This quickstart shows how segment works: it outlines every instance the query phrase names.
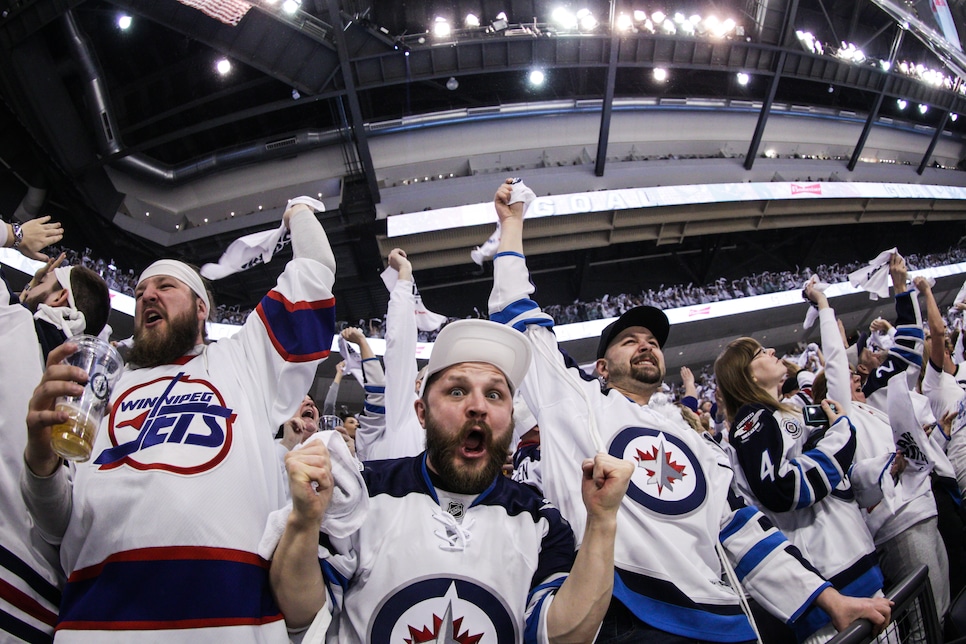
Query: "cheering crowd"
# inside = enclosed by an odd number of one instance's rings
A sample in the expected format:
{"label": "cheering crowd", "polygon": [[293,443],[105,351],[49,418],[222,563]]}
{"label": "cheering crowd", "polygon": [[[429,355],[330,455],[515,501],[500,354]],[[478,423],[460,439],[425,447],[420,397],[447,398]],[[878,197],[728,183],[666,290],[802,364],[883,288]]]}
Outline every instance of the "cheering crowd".
{"label": "cheering crowd", "polygon": [[[940,621],[966,582],[963,493],[966,482],[966,380],[961,345],[923,277],[908,278],[912,259],[887,252],[880,273],[893,289],[895,318],[876,321],[850,344],[822,285],[844,279],[829,268],[601,299],[566,310],[540,307],[527,267],[523,217],[534,193],[517,179],[499,185],[493,203],[501,228],[486,319],[452,320],[439,331],[427,366],[418,371],[415,268],[401,248],[386,259],[394,279],[384,324],[385,356],[375,357],[361,329],[337,323],[332,292],[338,266],[310,200],[292,199],[282,218],[292,237],[293,258],[235,336],[209,343],[204,328],[215,317],[207,284],[192,266],[160,259],[135,277],[85,255],[71,263],[49,251],[63,231],[46,217],[0,228],[0,244],[47,263],[21,294],[5,289],[0,308],[9,349],[0,355],[4,377],[0,386],[0,639],[6,641],[151,642],[824,642],[857,619],[867,619],[884,641],[924,641],[925,633],[891,624],[893,607],[882,591],[925,564]],[[674,330],[662,308],[804,286],[822,341],[785,360],[750,336],[731,340],[709,374],[682,368],[680,391],[667,387],[664,350],[675,347]],[[126,362],[87,462],[64,461],[51,447],[51,427],[69,420],[55,402],[94,386],[86,371],[62,362],[78,350],[75,334],[101,334],[109,305],[107,286],[133,286],[135,335],[122,345]],[[346,366],[366,390],[365,408],[358,416],[334,416],[337,384],[320,410],[307,394],[337,334]],[[600,334],[593,373],[584,372],[559,346],[552,328],[572,314],[615,318]]]}

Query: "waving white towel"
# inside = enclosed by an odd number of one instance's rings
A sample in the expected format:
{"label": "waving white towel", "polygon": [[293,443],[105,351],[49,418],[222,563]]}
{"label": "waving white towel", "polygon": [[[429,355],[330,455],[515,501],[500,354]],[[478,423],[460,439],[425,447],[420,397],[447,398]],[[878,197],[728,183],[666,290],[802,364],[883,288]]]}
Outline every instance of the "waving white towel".
{"label": "waving white towel", "polygon": [[[810,303],[803,325],[803,329],[807,329],[812,327],[818,318],[818,308]],[[820,281],[817,275],[812,275],[810,279],[803,284],[803,290],[809,286],[809,284],[813,284],[815,289],[821,292],[825,291],[829,288],[829,284],[824,282]]]}
{"label": "waving white towel", "polygon": [[[331,536],[339,538],[347,537],[360,528],[368,513],[369,499],[367,488],[359,470],[359,462],[352,455],[339,432],[331,431],[321,431],[314,434],[296,449],[301,449],[317,441],[323,441],[329,451],[334,487],[331,501],[321,521],[320,530]],[[287,519],[292,510],[292,502],[288,501],[287,505],[269,515],[264,532],[258,546],[258,554],[265,559],[271,559],[277,545],[284,531]]]}
{"label": "waving white towel", "polygon": [[891,256],[897,253],[897,247],[882,252],[869,262],[867,266],[859,269],[849,274],[849,282],[853,287],[862,289],[870,293],[870,299],[875,300],[889,296],[889,264]]}
{"label": "waving white towel", "polygon": [[[471,257],[474,262],[481,266],[485,260],[491,260],[495,255],[499,247],[501,236],[501,228],[498,222],[496,228],[484,244],[471,251]],[[516,178],[511,190],[511,195],[507,204],[524,203],[524,213],[529,206],[536,197],[535,193],[520,180]]]}
{"label": "waving white towel", "polygon": [[[414,311],[416,318],[416,326],[418,330],[428,332],[434,331],[440,328],[447,320],[446,316],[435,313],[426,308],[418,291],[413,280],[414,296],[415,302]],[[381,277],[388,291],[392,292],[398,280],[398,271],[392,267],[388,267],[382,272]],[[497,246],[499,242],[497,239]]]}

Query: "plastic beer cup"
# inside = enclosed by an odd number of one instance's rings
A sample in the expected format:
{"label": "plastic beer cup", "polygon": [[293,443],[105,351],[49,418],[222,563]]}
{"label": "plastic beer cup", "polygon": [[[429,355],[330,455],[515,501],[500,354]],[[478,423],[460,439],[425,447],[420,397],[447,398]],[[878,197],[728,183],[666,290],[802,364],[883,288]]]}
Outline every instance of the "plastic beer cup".
{"label": "plastic beer cup", "polygon": [[84,462],[90,458],[95,437],[102,419],[108,411],[112,391],[121,374],[123,363],[116,349],[107,342],[91,335],[77,335],[67,341],[78,345],[78,350],[62,362],[86,370],[89,377],[82,393],[77,396],[60,396],[55,402],[55,411],[68,412],[68,421],[53,426],[51,430],[51,448],[60,456],[71,461]]}
{"label": "plastic beer cup", "polygon": [[320,431],[331,431],[336,430],[336,428],[343,425],[343,421],[339,416],[333,415],[323,415],[320,417],[319,428]]}

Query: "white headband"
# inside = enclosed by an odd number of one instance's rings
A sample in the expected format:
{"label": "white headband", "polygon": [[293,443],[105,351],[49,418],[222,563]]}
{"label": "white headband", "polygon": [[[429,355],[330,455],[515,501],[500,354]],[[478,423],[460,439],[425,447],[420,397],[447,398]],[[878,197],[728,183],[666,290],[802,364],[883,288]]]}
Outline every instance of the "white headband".
{"label": "white headband", "polygon": [[72,267],[59,267],[54,269],[54,273],[58,281],[63,288],[66,289],[68,296],[68,301],[70,309],[76,311],[77,309],[71,284],[70,275]]}
{"label": "white headband", "polygon": [[206,311],[210,314],[211,309],[208,295],[200,276],[196,271],[186,264],[177,260],[163,259],[153,263],[142,272],[138,280],[138,285],[148,278],[162,275],[173,277],[187,285],[204,303],[206,307]]}

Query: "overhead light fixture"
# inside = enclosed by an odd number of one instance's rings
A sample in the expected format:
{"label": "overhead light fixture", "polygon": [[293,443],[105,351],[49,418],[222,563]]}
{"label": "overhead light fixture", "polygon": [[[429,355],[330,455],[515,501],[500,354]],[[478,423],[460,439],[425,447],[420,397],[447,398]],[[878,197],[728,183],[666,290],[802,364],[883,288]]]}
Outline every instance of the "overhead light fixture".
{"label": "overhead light fixture", "polygon": [[229,60],[225,58],[221,58],[216,63],[216,69],[218,73],[224,76],[228,74],[231,70],[231,64]]}
{"label": "overhead light fixture", "polygon": [[647,20],[648,16],[646,12],[642,10],[633,10],[633,17],[634,21],[639,22],[643,22]]}
{"label": "overhead light fixture", "polygon": [[297,89],[293,88],[291,94],[293,100],[299,100],[301,97],[300,93]]}
{"label": "overhead light fixture", "polygon": [[662,11],[656,11],[650,15],[653,23],[658,24],[662,24],[665,20],[666,16]]}
{"label": "overhead light fixture", "polygon": [[561,7],[556,7],[551,14],[551,18],[559,27],[566,29],[576,29],[578,25],[578,20],[575,15],[565,8]]}
{"label": "overhead light fixture", "polygon": [[504,30],[508,28],[508,19],[506,13],[501,11],[501,12],[497,14],[495,18],[491,23],[491,29],[495,32],[499,32]]}
{"label": "overhead light fixture", "polygon": [[897,101],[897,105],[900,110],[905,110],[907,106],[907,102],[903,99],[898,99]]}
{"label": "overhead light fixture", "polygon": [[919,104],[918,106],[918,110],[920,114],[926,114],[928,110],[928,105],[924,104]]}
{"label": "overhead light fixture", "polygon": [[748,74],[743,72],[739,72],[736,76],[738,84],[742,86],[746,86],[749,82],[750,78]]}
{"label": "overhead light fixture", "polygon": [[598,22],[590,10],[591,9],[583,8],[577,11],[576,16],[580,29],[587,31],[597,28]]}
{"label": "overhead light fixture", "polygon": [[542,70],[536,69],[529,72],[529,81],[531,85],[536,86],[541,86],[545,81],[545,74]]}
{"label": "overhead light fixture", "polygon": [[661,82],[667,81],[668,73],[665,68],[657,67],[653,69],[653,77],[656,81]]}
{"label": "overhead light fixture", "polygon": [[470,28],[476,28],[480,27],[480,22],[479,17],[474,14],[470,13],[464,18],[464,23],[465,27]]}
{"label": "overhead light fixture", "polygon": [[958,114],[956,113],[951,113],[949,118],[954,122],[958,120]]}
{"label": "overhead light fixture", "polygon": [[441,38],[446,38],[450,36],[452,31],[450,24],[446,18],[438,16],[434,19],[433,30],[434,37]]}
{"label": "overhead light fixture", "polygon": [[301,5],[300,0],[284,0],[282,7],[283,12],[287,14],[292,15],[296,13],[299,9]]}
{"label": "overhead light fixture", "polygon": [[447,89],[451,91],[455,91],[460,86],[458,81],[455,77],[451,77],[447,80],[445,85]]}
{"label": "overhead light fixture", "polygon": [[121,30],[125,30],[129,29],[132,23],[132,16],[126,15],[119,15],[117,22],[118,26]]}
{"label": "overhead light fixture", "polygon": [[630,30],[633,26],[633,21],[631,17],[626,14],[622,13],[616,18],[616,27],[619,31],[624,32]]}
{"label": "overhead light fixture", "polygon": [[505,11],[501,11],[495,16],[495,20],[502,20],[507,21],[508,17]]}

